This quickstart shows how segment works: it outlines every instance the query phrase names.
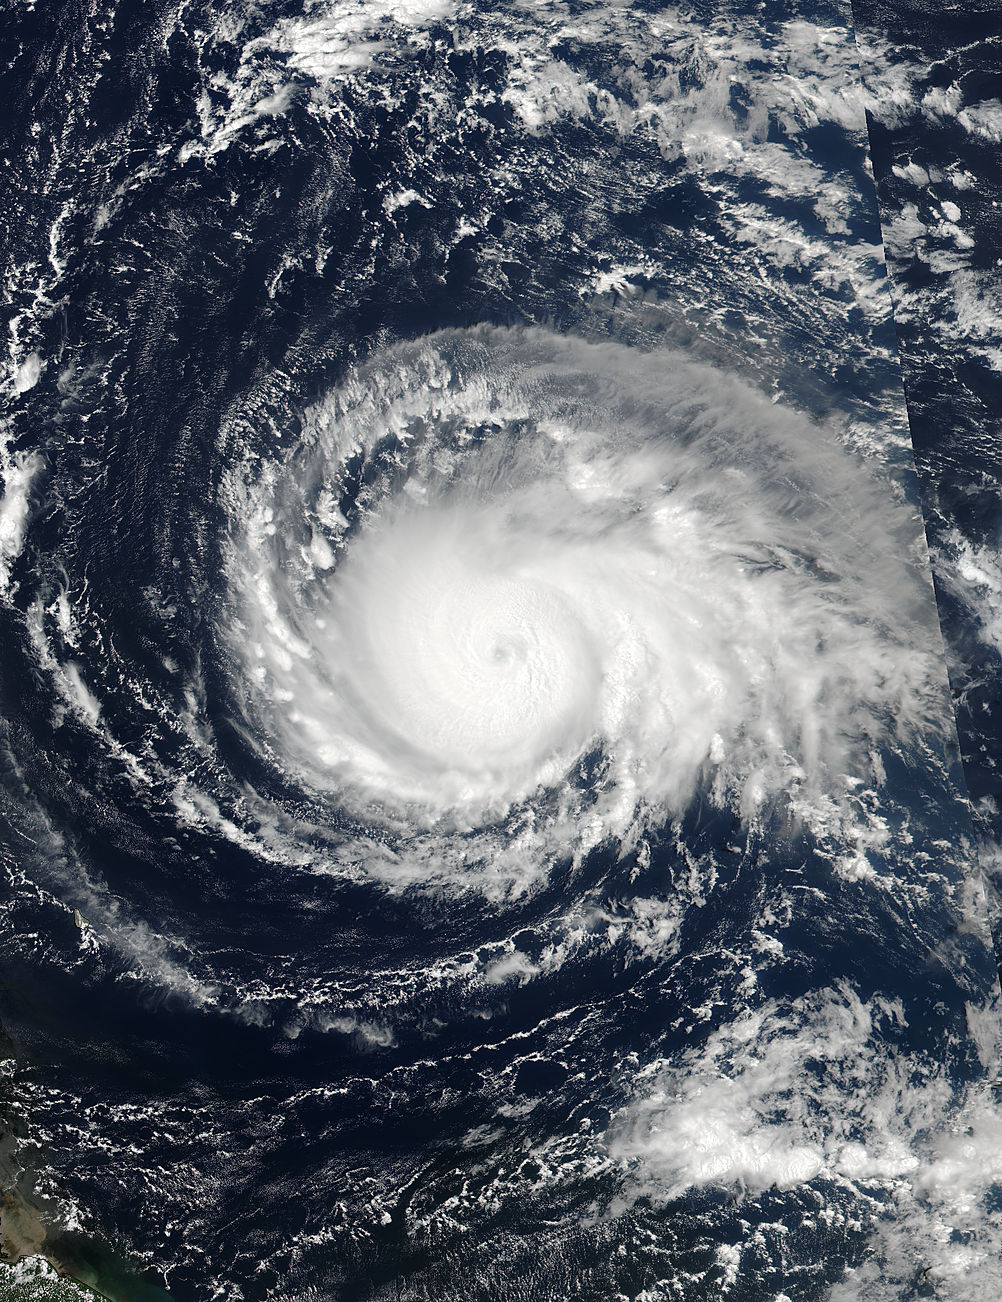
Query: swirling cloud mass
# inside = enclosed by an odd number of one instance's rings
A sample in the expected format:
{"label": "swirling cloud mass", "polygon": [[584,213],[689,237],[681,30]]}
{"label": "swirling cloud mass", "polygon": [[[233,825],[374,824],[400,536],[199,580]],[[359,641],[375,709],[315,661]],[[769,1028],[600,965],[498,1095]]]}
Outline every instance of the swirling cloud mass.
{"label": "swirling cloud mass", "polygon": [[[972,404],[968,445],[948,438],[966,371],[951,343],[985,316],[958,257],[980,260],[975,179],[995,174],[970,143],[999,118],[924,37],[881,35],[853,6],[473,4],[444,0],[199,1],[164,7],[34,3],[12,8],[8,359],[0,444],[0,868],[0,1033],[18,1044],[6,1063],[8,1221],[26,1246],[113,1297],[138,1297],[120,1252],[177,1300],[703,1298],[889,1302],[931,1291],[953,1302],[995,1302],[1002,1229],[999,990],[975,848],[998,777],[988,760],[965,791],[915,475],[910,419],[933,494],[928,520],[961,709],[989,760],[1002,620],[992,491],[962,469],[987,457],[985,402]],[[904,407],[899,356],[913,368],[919,316],[948,402],[922,382]],[[905,206],[880,228],[873,168]]]}
{"label": "swirling cloud mass", "polygon": [[766,400],[734,378],[671,352],[653,354],[534,331],[481,329],[440,334],[378,354],[307,414],[303,442],[281,463],[251,477],[243,465],[229,477],[223,636],[249,738],[283,778],[384,830],[398,852],[434,842],[437,861],[453,867],[531,850],[540,862],[610,840],[630,846],[644,827],[682,813],[698,789],[750,820],[770,810],[796,816],[820,798],[836,805],[859,775],[869,776],[872,752],[942,715],[941,685],[920,570],[920,531],[907,504],[815,422]]}

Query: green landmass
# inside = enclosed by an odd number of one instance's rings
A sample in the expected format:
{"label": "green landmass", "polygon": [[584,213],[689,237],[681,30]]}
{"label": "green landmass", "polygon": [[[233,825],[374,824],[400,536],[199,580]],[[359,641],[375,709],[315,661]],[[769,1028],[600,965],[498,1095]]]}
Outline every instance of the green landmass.
{"label": "green landmass", "polygon": [[24,1258],[13,1264],[0,1264],[0,1302],[94,1302],[96,1295],[89,1290],[67,1279],[60,1277],[43,1257]]}

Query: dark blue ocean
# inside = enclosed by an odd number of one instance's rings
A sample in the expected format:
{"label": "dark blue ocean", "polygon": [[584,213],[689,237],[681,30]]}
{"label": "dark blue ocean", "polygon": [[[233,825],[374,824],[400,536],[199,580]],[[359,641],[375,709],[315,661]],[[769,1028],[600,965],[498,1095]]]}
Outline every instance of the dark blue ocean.
{"label": "dark blue ocean", "polygon": [[995,625],[1000,514],[997,424],[1000,384],[996,350],[999,217],[997,97],[995,93],[999,18],[991,6],[940,9],[920,5],[856,6],[858,27],[867,42],[864,66],[872,98],[870,128],[907,401],[942,625],[947,645],[964,766],[980,843],[980,856],[993,899],[998,895],[999,642]]}

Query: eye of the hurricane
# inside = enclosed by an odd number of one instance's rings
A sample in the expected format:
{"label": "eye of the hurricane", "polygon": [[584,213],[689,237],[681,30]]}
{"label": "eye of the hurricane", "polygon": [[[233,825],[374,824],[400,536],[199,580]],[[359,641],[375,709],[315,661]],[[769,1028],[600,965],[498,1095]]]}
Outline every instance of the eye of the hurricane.
{"label": "eye of the hurricane", "polygon": [[562,854],[578,855],[605,839],[625,844],[686,809],[697,791],[749,818],[768,804],[830,824],[882,744],[895,745],[942,712],[931,632],[916,616],[926,596],[910,557],[919,541],[909,508],[820,428],[717,371],[680,358],[525,331],[455,331],[397,346],[360,369],[304,418],[305,439],[285,460],[235,470],[227,485],[230,520],[221,629],[243,737],[307,802],[318,827],[362,827],[338,852],[341,862],[445,873],[473,864],[528,875]]}
{"label": "eye of the hurricane", "polygon": [[[353,763],[365,754],[369,785],[376,791],[385,781],[392,792],[417,801],[494,803],[524,795],[572,763],[596,729],[602,677],[600,649],[594,631],[583,624],[563,594],[531,573],[553,560],[513,563],[505,554],[510,540],[495,512],[453,511],[442,505],[376,522],[356,542],[331,587],[336,629],[330,658],[337,666],[331,716],[316,723],[354,737],[355,751],[343,757]],[[342,756],[329,752],[335,767]]]}

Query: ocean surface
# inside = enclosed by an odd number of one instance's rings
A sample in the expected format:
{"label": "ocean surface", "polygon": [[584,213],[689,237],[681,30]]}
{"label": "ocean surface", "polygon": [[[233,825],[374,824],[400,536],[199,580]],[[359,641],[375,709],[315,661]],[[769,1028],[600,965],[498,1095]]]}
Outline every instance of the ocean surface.
{"label": "ocean surface", "polygon": [[122,1302],[460,1302],[846,1302],[917,1298],[995,1302],[1002,1237],[999,981],[989,927],[1001,861],[997,771],[1002,582],[995,444],[998,98],[992,95],[993,15],[845,4],[462,3],[446,0],[45,4],[9,6],[3,123],[8,337],[0,510],[0,1020],[7,1034],[0,1148],[6,1252],[24,1255],[8,1290],[48,1262]]}
{"label": "ocean surface", "polygon": [[1002,136],[1002,112],[996,84],[1000,34],[993,6],[861,5],[856,10],[871,117],[871,136],[904,382],[942,625],[948,651],[965,773],[978,833],[980,859],[990,892],[997,948],[1002,932],[998,911],[999,861],[1000,656],[1002,580],[999,557],[1000,513],[999,415],[1002,384],[999,344],[1000,225],[997,156]]}

